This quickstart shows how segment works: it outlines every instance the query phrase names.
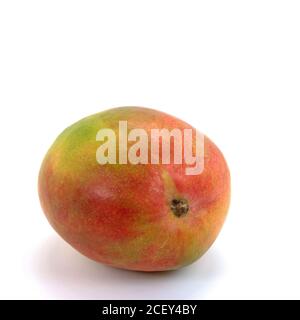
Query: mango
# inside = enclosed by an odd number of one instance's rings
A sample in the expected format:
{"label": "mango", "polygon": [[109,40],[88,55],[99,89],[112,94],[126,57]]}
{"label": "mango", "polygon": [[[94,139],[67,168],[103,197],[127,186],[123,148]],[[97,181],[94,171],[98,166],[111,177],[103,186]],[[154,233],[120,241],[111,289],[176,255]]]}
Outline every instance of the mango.
{"label": "mango", "polygon": [[[162,129],[171,132],[189,130],[192,134],[191,150],[196,152],[196,130],[188,124],[172,116],[152,109],[137,107],[121,107],[104,111],[85,118],[66,128],[53,143],[46,155],[40,168],[38,186],[41,206],[50,224],[63,239],[82,254],[98,262],[118,268],[141,271],[157,271],[174,270],[193,263],[207,251],[218,235],[226,217],[230,200],[230,173],[223,155],[216,145],[206,136],[202,136],[202,143],[203,168],[199,174],[187,174],[187,169],[191,167],[191,163],[179,162],[188,146],[179,155],[172,134],[165,150],[171,151],[167,160],[162,161],[163,138],[156,140],[158,147],[153,155],[151,136],[153,131],[160,133]],[[172,161],[177,151],[177,161]],[[142,133],[139,137],[137,129],[141,129]],[[130,154],[135,161],[129,161]],[[121,129],[126,136],[121,135]]]}

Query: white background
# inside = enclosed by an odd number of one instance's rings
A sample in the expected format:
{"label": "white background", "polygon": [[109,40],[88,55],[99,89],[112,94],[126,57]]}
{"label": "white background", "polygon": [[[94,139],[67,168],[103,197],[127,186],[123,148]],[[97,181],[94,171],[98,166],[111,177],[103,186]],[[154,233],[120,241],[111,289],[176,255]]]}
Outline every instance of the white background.
{"label": "white background", "polygon": [[[299,115],[300,101],[300,1],[198,1],[141,1],[75,1],[20,1],[0,1],[0,121],[1,146],[0,169],[0,298],[13,298],[142,299],[180,298],[184,299],[257,298],[300,298],[300,187]],[[153,107],[172,114],[192,124],[214,140],[226,156],[232,174],[232,202],[228,218],[220,236],[207,254],[196,263],[177,272],[147,274],[117,270],[91,261],[77,253],[52,230],[40,208],[37,191],[37,175],[43,156],[54,139],[65,127],[85,116],[108,108],[123,105]]]}

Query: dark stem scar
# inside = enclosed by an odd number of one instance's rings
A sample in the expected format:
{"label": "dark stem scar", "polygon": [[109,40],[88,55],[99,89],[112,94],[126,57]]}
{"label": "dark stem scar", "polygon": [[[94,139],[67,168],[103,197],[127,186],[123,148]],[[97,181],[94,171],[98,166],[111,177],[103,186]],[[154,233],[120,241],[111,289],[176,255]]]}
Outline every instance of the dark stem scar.
{"label": "dark stem scar", "polygon": [[170,207],[172,211],[176,217],[180,217],[185,215],[188,213],[189,209],[189,205],[187,200],[182,198],[175,198],[177,199],[173,199],[170,204]]}

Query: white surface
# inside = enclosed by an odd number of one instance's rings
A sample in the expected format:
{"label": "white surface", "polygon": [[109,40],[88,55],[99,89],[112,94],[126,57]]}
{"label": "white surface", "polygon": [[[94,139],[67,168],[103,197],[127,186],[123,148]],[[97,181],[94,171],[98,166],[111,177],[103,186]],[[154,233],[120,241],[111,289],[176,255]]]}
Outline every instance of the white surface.
{"label": "white surface", "polygon": [[[0,298],[77,298],[81,299],[140,298],[204,298],[300,298],[300,210],[299,181],[300,177],[299,118],[300,96],[300,5],[299,1],[98,1],[12,1],[0,1],[0,132],[1,136],[0,179],[0,249],[1,255]],[[213,247],[200,261],[178,272],[153,274],[136,273],[112,269],[93,262],[82,256],[59,238],[49,225],[40,208],[37,192],[37,175],[42,158],[55,137],[68,125],[85,116],[107,108],[122,105],[136,105],[152,107],[168,112],[187,121],[211,137],[223,151],[231,168],[232,182],[232,204],[225,226]]]}

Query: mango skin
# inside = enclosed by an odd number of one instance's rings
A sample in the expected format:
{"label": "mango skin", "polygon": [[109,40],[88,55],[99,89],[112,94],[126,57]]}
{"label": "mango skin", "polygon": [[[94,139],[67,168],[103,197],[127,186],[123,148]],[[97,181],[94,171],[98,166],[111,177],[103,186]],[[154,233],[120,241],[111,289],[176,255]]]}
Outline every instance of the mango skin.
{"label": "mango skin", "polygon": [[[152,109],[136,107],[120,107],[101,112],[83,119],[64,130],[55,141],[44,158],[39,175],[38,188],[42,208],[49,222],[59,235],[73,247],[86,256],[101,263],[119,268],[142,271],[160,271],[177,269],[190,264],[195,261],[205,253],[215,240],[224,222],[230,202],[230,174],[224,157],[215,144],[205,136],[205,162],[203,172],[199,175],[190,176],[185,174],[185,164],[153,165],[113,164],[99,165],[96,160],[96,151],[100,144],[95,138],[99,128],[112,128],[118,134],[118,120],[128,120],[128,130],[135,128],[142,128],[146,130],[153,128],[166,128],[170,130],[174,128],[193,128],[185,122],[166,114]],[[177,197],[187,199],[189,206],[188,214],[180,217],[175,216],[170,207],[170,202]]]}

